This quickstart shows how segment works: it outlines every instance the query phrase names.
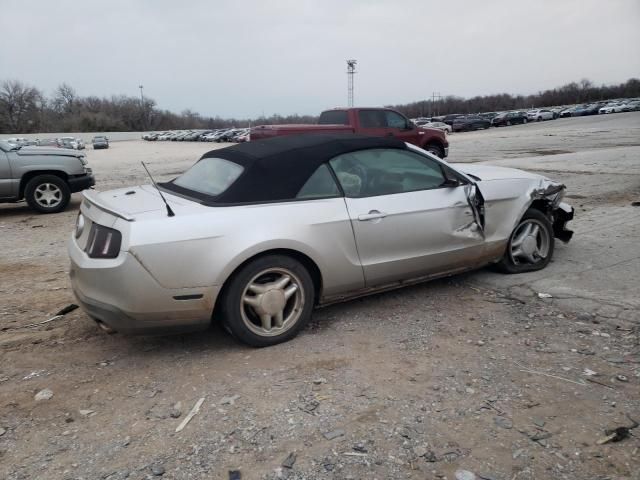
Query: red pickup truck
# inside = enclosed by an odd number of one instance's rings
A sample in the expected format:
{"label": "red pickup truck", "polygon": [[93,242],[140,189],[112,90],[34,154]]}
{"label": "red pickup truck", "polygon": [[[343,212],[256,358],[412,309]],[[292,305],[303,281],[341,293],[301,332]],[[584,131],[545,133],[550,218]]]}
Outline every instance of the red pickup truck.
{"label": "red pickup truck", "polygon": [[354,133],[373,136],[393,136],[431,152],[441,158],[445,158],[448,154],[449,145],[445,133],[438,129],[418,127],[400,113],[390,109],[382,108],[337,108],[321,112],[318,124],[314,125],[301,124],[283,125],[265,125],[253,127],[250,133],[250,140],[256,140],[285,135],[308,133]]}

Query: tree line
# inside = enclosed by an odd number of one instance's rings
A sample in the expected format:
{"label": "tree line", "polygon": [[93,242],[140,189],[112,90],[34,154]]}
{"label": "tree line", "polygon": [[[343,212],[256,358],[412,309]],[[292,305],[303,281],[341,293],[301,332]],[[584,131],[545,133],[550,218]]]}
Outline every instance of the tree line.
{"label": "tree line", "polygon": [[507,93],[473,97],[467,99],[455,96],[446,96],[438,100],[426,100],[404,104],[387,106],[401,112],[411,118],[452,114],[465,114],[487,112],[495,112],[513,110],[520,110],[577,104],[620,98],[640,97],[640,79],[632,78],[625,82],[615,85],[607,85],[597,86],[585,78],[579,82],[572,82],[557,88],[550,89],[530,95],[512,95]]}
{"label": "tree line", "polygon": [[[109,97],[79,96],[71,85],[62,83],[49,98],[41,90],[17,80],[5,80],[0,85],[0,133],[136,131],[187,129],[210,129],[267,124],[290,123],[315,123],[318,117],[307,115],[275,115],[250,119],[239,119],[204,116],[190,110],[185,110],[179,114],[157,107],[155,100],[119,95]],[[640,96],[640,79],[633,78],[621,84],[597,86],[585,79],[531,95],[512,95],[507,93],[469,98],[446,96],[435,101],[431,99],[399,105],[388,105],[411,118],[423,116],[445,115],[451,113],[471,113],[536,108],[583,103],[618,98]]]}

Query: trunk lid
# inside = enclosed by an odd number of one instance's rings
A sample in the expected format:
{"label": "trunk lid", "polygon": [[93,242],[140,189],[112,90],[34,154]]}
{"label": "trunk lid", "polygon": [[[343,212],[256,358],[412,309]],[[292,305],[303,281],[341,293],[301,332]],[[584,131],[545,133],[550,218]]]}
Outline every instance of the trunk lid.
{"label": "trunk lid", "polygon": [[[151,185],[144,185],[124,188],[102,192],[90,190],[83,192],[87,202],[105,212],[128,221],[134,221],[146,217],[167,216],[166,207],[157,190]],[[206,208],[197,203],[181,198],[163,190],[163,195],[176,215],[186,214],[195,209]]]}

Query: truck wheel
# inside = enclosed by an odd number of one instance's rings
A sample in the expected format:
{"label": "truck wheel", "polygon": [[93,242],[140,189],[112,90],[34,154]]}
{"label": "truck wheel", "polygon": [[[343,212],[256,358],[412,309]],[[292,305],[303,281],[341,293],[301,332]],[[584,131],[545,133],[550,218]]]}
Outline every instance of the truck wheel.
{"label": "truck wheel", "polygon": [[64,210],[68,205],[71,195],[69,188],[65,181],[59,177],[54,175],[39,175],[30,180],[25,187],[25,199],[31,208],[41,213],[56,213]]}
{"label": "truck wheel", "polygon": [[439,145],[435,144],[430,144],[425,147],[425,150],[434,155],[440,158],[444,158],[444,150]]}

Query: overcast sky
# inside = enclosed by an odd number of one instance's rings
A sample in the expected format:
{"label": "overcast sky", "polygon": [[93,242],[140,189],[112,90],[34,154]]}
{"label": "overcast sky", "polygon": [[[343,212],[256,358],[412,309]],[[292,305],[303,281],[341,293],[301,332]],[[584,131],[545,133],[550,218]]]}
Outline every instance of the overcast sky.
{"label": "overcast sky", "polygon": [[505,92],[528,94],[586,77],[596,83],[618,83],[640,75],[640,0],[316,0],[168,1],[162,0],[58,1],[0,0],[0,80],[19,79],[50,93],[63,81],[73,86],[80,95],[109,96],[113,94],[139,95],[138,85],[162,107],[178,112],[188,108],[206,115],[240,118],[279,113],[315,114],[325,108],[347,104],[346,58],[358,59],[355,87],[356,104],[373,106],[409,102],[430,97],[433,91],[462,96]]}

